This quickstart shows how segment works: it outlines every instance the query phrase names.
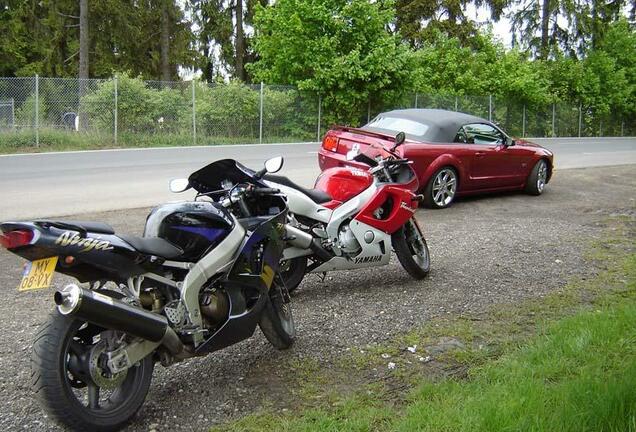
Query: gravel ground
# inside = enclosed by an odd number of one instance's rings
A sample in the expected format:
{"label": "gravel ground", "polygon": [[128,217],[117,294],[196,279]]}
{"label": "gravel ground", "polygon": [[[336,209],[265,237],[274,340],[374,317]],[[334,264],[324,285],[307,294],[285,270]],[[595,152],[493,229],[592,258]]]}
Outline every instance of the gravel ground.
{"label": "gravel ground", "polygon": [[[607,215],[636,215],[636,165],[617,167],[558,171],[542,197],[511,194],[465,199],[444,211],[420,211],[417,216],[425,230],[432,256],[432,270],[428,279],[416,282],[409,278],[394,258],[389,266],[360,271],[332,273],[322,282],[317,276],[308,276],[292,300],[298,335],[297,344],[287,352],[275,351],[258,331],[254,338],[204,358],[187,361],[167,369],[157,366],[148,399],[128,431],[169,430],[201,431],[213,424],[252,412],[263,405],[292,406],[287,390],[293,381],[287,376],[289,359],[312,359],[327,364],[348,350],[382,342],[436,316],[483,310],[493,304],[514,302],[560,289],[572,276],[589,271],[582,255],[589,240],[600,235]],[[60,431],[50,422],[31,396],[29,388],[29,356],[34,333],[53,306],[50,291],[18,294],[16,290],[20,277],[22,260],[2,250],[0,254],[1,281],[4,288],[0,293],[0,322],[4,331],[0,340],[0,395],[5,407],[0,414],[0,430]],[[120,232],[140,234],[148,209],[139,209],[77,216],[73,218],[108,221]],[[55,287],[64,285],[68,280],[57,274]]]}

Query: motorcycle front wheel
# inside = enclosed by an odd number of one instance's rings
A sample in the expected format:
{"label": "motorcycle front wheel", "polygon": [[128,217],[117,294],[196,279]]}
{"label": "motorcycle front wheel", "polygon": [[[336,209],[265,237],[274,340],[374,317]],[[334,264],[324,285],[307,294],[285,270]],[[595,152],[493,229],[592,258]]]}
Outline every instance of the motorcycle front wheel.
{"label": "motorcycle front wheel", "polygon": [[430,271],[430,256],[428,247],[425,239],[418,226],[413,220],[409,220],[406,224],[392,235],[392,241],[394,250],[401,265],[414,279],[422,279],[427,276]]}
{"label": "motorcycle front wheel", "polygon": [[54,311],[39,331],[34,341],[31,360],[32,378],[32,387],[39,402],[55,421],[73,430],[82,431],[115,431],[121,429],[137,412],[145,400],[151,382],[154,364],[151,355],[134,366],[116,376],[111,376],[102,369],[103,358],[100,354],[106,342],[100,340],[100,335],[105,329],[58,313]]}
{"label": "motorcycle front wheel", "polygon": [[261,330],[269,342],[276,348],[280,350],[286,349],[292,346],[296,337],[296,331],[292,313],[288,294],[285,287],[279,282],[275,282],[270,289],[270,294],[263,311],[261,317],[259,324]]}

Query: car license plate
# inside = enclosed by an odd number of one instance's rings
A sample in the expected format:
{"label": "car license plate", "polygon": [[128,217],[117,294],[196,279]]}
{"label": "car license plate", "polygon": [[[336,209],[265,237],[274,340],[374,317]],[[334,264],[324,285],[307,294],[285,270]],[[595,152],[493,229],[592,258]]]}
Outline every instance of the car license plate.
{"label": "car license plate", "polygon": [[48,288],[51,283],[58,259],[58,256],[42,259],[26,263],[22,280],[18,288],[18,291],[23,291]]}

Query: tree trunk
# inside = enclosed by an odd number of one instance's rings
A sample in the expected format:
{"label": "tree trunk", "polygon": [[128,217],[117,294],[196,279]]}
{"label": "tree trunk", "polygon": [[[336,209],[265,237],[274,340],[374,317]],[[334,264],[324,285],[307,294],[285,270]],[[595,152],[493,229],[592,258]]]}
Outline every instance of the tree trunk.
{"label": "tree trunk", "polygon": [[539,58],[544,60],[548,58],[549,52],[549,32],[551,5],[551,0],[543,0],[541,22],[541,37]]}
{"label": "tree trunk", "polygon": [[80,0],[80,33],[79,64],[79,79],[89,79],[89,30],[88,7],[88,0]]}
{"label": "tree trunk", "polygon": [[170,24],[169,7],[170,5],[168,1],[164,0],[161,5],[161,24],[160,47],[160,58],[161,80],[164,81],[171,81],[171,72],[169,55],[170,41]]}
{"label": "tree trunk", "polygon": [[245,82],[245,70],[244,65],[245,47],[243,27],[243,0],[236,0],[236,37],[235,41],[236,69],[235,74],[238,79]]}

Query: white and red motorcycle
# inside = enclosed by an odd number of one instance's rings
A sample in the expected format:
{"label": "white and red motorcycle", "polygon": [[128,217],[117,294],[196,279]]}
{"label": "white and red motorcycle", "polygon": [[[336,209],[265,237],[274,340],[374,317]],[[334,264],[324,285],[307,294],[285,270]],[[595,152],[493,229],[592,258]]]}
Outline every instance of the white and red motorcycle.
{"label": "white and red motorcycle", "polygon": [[379,148],[381,155],[375,159],[360,153],[356,147],[346,156],[363,168],[343,167],[326,169],[318,178],[314,189],[306,189],[283,176],[266,174],[263,179],[268,186],[279,189],[287,196],[289,209],[287,232],[288,246],[283,253],[282,274],[289,291],[295,290],[307,272],[320,273],[337,270],[348,270],[389,264],[392,248],[405,270],[415,279],[425,278],[430,269],[429,250],[423,234],[414,216],[422,196],[415,194],[419,187],[418,180],[408,160],[400,158],[394,151],[404,140],[404,133],[399,133],[391,149]]}

